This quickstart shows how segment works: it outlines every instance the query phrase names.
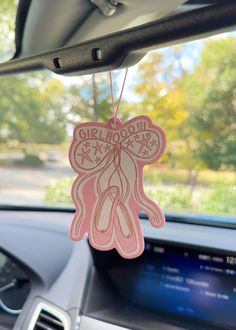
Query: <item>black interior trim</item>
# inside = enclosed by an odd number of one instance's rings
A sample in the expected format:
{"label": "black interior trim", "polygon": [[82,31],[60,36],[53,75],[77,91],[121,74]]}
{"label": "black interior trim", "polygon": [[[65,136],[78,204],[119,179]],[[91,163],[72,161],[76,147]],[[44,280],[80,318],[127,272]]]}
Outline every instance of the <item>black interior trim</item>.
{"label": "black interior trim", "polygon": [[23,35],[26,21],[29,10],[32,0],[20,0],[18,5],[17,10],[15,26],[15,52],[13,57],[12,60],[16,58],[20,54],[22,45]]}
{"label": "black interior trim", "polygon": [[62,207],[56,206],[32,205],[34,206],[28,205],[30,206],[24,205],[16,205],[4,204],[0,204],[0,212],[1,210],[8,211],[20,211],[39,212],[60,212],[71,213],[75,213],[75,208],[71,207]]}
{"label": "black interior trim", "polygon": [[[212,215],[200,214],[183,213],[165,212],[166,221],[168,222],[183,223],[196,225],[225,228],[230,229],[236,229],[236,218],[232,217]],[[50,212],[57,213],[55,212],[64,213],[75,213],[75,208],[71,207],[46,206],[41,206],[7,205],[0,205],[0,210],[7,211],[17,211],[21,212],[25,211],[30,212]],[[140,213],[138,217],[142,220],[148,220],[148,217],[144,213]]]}
{"label": "black interior trim", "polygon": [[183,4],[186,5],[211,5],[219,3],[223,3],[225,1],[223,0],[190,0],[185,3]]}
{"label": "black interior trim", "polygon": [[[53,51],[21,59],[16,59],[0,65],[0,75],[13,74],[43,69],[47,69],[59,74],[70,74],[75,73],[78,75],[110,70],[129,65],[134,64],[141,59],[134,56],[131,62],[123,64],[127,56],[141,49],[146,52],[148,48],[156,46],[162,47],[172,43],[182,42],[191,38],[202,36],[211,33],[216,33],[225,29],[236,27],[236,2],[226,1],[224,3],[205,7],[185,13],[159,20],[137,27],[99,38],[77,45],[63,48]],[[92,54],[94,48],[100,48],[102,56],[100,61],[94,61]],[[61,65],[57,68],[54,64],[54,58],[59,58]]]}
{"label": "black interior trim", "polygon": [[[198,225],[210,227],[216,227],[232,229],[236,229],[236,217],[232,217],[213,215],[200,214],[182,213],[166,212],[165,215],[167,221],[169,222],[182,223]],[[147,216],[144,213],[140,214],[140,219],[144,219],[148,220]]]}

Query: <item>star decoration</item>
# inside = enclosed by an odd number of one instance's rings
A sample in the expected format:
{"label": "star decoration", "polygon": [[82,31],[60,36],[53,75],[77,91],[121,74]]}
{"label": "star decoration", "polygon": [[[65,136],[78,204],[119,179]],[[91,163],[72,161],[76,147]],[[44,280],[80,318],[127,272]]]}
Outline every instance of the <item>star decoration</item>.
{"label": "star decoration", "polygon": [[156,147],[157,143],[157,140],[153,139],[150,141],[151,148],[152,147],[155,145]]}
{"label": "star decoration", "polygon": [[149,154],[149,149],[148,151],[147,149],[143,151],[142,154],[144,156],[148,156]]}
{"label": "star decoration", "polygon": [[90,146],[90,142],[86,141],[84,145],[83,145],[86,149]]}
{"label": "star decoration", "polygon": [[80,155],[79,153],[76,155],[81,156],[82,160],[82,166],[85,160],[92,162],[91,158],[89,156],[90,149],[84,150],[84,148],[81,148],[82,152]]}
{"label": "star decoration", "polygon": [[97,142],[96,141],[96,145],[91,147],[94,148],[94,155],[96,155],[98,151],[101,155],[102,151],[102,145]]}
{"label": "star decoration", "polygon": [[134,148],[133,142],[135,142],[129,138],[125,143],[128,149],[130,146]]}
{"label": "star decoration", "polygon": [[150,137],[146,137],[144,136],[146,135],[142,134],[142,139],[136,141],[139,145],[140,143],[139,155],[141,151],[145,148],[149,149],[150,151],[151,149],[149,145]]}
{"label": "star decoration", "polygon": [[104,148],[105,152],[109,151],[111,148],[111,146],[107,144],[108,145],[104,146]]}
{"label": "star decoration", "polygon": [[95,160],[96,163],[98,163],[102,160],[101,159],[100,157],[96,157]]}
{"label": "star decoration", "polygon": [[135,140],[137,141],[140,137],[140,136],[137,132],[134,137]]}

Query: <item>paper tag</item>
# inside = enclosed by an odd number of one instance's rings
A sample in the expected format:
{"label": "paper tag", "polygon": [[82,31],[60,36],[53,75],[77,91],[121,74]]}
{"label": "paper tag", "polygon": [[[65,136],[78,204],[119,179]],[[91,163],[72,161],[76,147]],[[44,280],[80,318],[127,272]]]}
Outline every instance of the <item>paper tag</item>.
{"label": "paper tag", "polygon": [[86,232],[92,246],[99,250],[108,250],[115,248],[124,258],[133,258],[139,256],[144,250],[144,241],[139,219],[139,213],[143,212],[148,215],[149,220],[154,227],[162,227],[165,221],[163,213],[158,205],[146,196],[143,187],[143,167],[156,161],[162,156],[166,143],[165,135],[162,129],[152,123],[149,117],[139,116],[125,123],[117,120],[115,126],[112,118],[107,124],[99,123],[86,123],[80,124],[75,128],[69,156],[72,167],[79,175],[72,186],[72,197],[76,207],[76,212],[71,227],[70,235],[73,240],[81,240]]}

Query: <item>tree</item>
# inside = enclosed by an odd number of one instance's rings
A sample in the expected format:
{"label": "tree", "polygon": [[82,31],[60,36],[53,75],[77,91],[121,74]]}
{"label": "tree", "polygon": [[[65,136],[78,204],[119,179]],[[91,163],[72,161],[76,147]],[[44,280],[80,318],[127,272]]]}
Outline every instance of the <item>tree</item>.
{"label": "tree", "polygon": [[[93,75],[77,79],[81,82],[77,85],[64,86],[59,79],[53,79],[50,73],[38,73],[36,74],[24,75],[12,77],[2,78],[0,80],[0,142],[5,142],[10,139],[14,139],[20,142],[41,143],[60,143],[66,140],[68,130],[70,131],[70,124],[75,124],[81,121],[106,121],[112,117],[112,109],[110,91],[107,74]],[[18,0],[2,0],[0,7],[0,12],[2,20],[0,27],[1,31],[0,44],[0,56],[2,60],[8,60],[14,53],[14,36],[16,12]],[[128,114],[123,112],[122,116],[122,108],[124,108],[124,101],[121,105],[121,110],[119,114],[121,118],[127,118]]]}
{"label": "tree", "polygon": [[0,15],[1,19],[0,30],[0,58],[1,62],[8,60],[14,55],[15,49],[15,44],[14,40],[15,34],[15,25],[17,6],[19,1],[17,0],[1,0],[0,7]]}
{"label": "tree", "polygon": [[[66,137],[66,118],[64,108],[65,101],[64,92],[65,90],[63,85],[59,80],[53,79],[51,73],[35,73],[30,75],[22,75],[0,78],[0,142],[5,142],[10,139],[18,140],[20,142],[43,143],[60,143],[64,141]],[[10,59],[13,55],[15,50],[14,37],[17,6],[19,1],[15,0],[2,0],[0,6],[1,23],[0,26],[0,55],[1,61]]]}
{"label": "tree", "polygon": [[189,171],[189,181],[192,186],[195,184],[196,171],[200,165],[196,160],[195,154],[196,142],[192,132],[192,128],[190,124],[190,113],[186,103],[186,94],[183,85],[183,80],[188,73],[183,67],[181,61],[181,56],[185,51],[185,47],[178,46],[173,48],[167,52],[152,53],[147,60],[140,65],[138,75],[141,77],[135,89],[141,100],[137,107],[137,113],[145,113],[152,117],[154,121],[160,125],[166,132],[168,144],[166,152],[163,158],[168,164],[169,167],[187,168]]}
{"label": "tree", "polygon": [[138,113],[146,113],[162,126],[166,132],[168,141],[166,155],[164,159],[168,161],[169,166],[188,169],[190,185],[194,186],[199,169],[206,167],[212,169],[235,168],[236,161],[235,156],[235,138],[236,74],[236,39],[231,37],[218,40],[212,40],[205,43],[199,53],[200,61],[194,65],[194,60],[190,66],[190,70],[186,70],[183,65],[186,46],[177,46],[162,52],[151,54],[140,66],[138,72],[140,79],[137,83],[135,90],[140,99],[137,109]]}
{"label": "tree", "polygon": [[236,115],[236,38],[232,37],[221,39],[208,41],[205,45],[199,65],[195,68],[194,72],[185,79],[184,86],[188,96],[187,101],[187,105],[191,113],[191,125],[198,140],[198,147],[196,150],[196,157],[201,160],[211,169],[236,169],[236,129],[235,129]]}
{"label": "tree", "polygon": [[52,79],[50,74],[46,74],[38,73],[30,76],[26,75],[14,77],[0,78],[0,141],[5,142],[10,139],[18,140],[20,142],[58,144],[63,142],[66,138],[66,115],[64,109],[64,85],[58,80]]}
{"label": "tree", "polygon": [[[74,84],[68,88],[67,93],[67,101],[69,106],[68,113],[68,119],[70,123],[75,124],[79,122],[90,121],[98,121],[107,122],[112,116],[112,108],[111,95],[110,88],[108,80],[108,74],[107,73],[103,74],[95,74],[83,77],[79,79],[79,84]],[[129,114],[125,111],[126,105],[123,99],[120,108],[119,116],[122,120],[126,120]],[[115,79],[113,84],[114,91],[115,93],[119,89]]]}

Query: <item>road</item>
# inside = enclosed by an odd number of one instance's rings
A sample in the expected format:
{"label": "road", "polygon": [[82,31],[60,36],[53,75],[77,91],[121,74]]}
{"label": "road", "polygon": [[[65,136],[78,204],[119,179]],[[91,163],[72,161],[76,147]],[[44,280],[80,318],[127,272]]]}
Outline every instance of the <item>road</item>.
{"label": "road", "polygon": [[18,167],[0,168],[0,204],[34,205],[40,205],[44,204],[45,194],[46,187],[50,184],[54,182],[59,178],[71,176],[75,176],[75,174],[71,168],[69,162],[66,160],[64,160],[59,163],[46,163],[44,167],[40,168],[24,168]]}

